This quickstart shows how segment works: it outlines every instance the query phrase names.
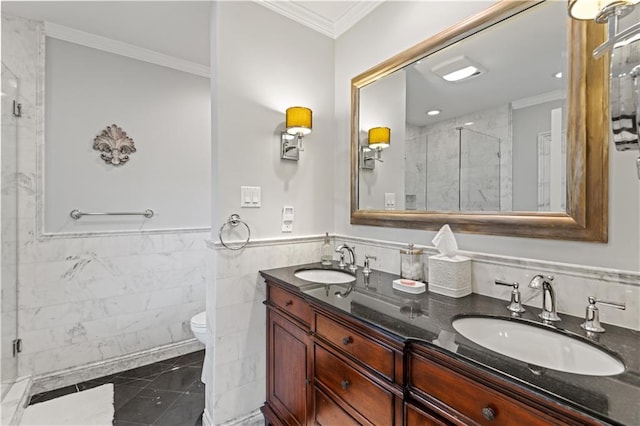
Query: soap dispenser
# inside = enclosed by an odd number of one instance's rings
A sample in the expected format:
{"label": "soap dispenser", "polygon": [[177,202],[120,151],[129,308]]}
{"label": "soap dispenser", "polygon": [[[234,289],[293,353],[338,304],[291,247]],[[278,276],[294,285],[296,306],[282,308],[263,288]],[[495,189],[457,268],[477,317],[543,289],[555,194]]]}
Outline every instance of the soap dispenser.
{"label": "soap dispenser", "polygon": [[332,264],[333,256],[333,251],[328,233],[327,231],[324,238],[324,241],[321,248],[321,264],[325,266],[329,266]]}

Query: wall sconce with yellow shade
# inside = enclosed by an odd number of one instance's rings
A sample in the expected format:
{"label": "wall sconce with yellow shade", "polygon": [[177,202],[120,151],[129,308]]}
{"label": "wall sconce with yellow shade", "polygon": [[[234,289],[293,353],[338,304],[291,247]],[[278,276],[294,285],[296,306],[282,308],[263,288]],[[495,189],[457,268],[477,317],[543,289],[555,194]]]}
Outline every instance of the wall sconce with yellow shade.
{"label": "wall sconce with yellow shade", "polygon": [[[640,21],[620,31],[619,20],[633,11],[634,7],[640,0],[569,0],[568,7],[570,16],[575,19],[582,20],[593,20],[597,23],[608,23],[608,39],[593,51],[593,56],[597,58],[609,52],[611,56],[610,85],[610,118],[614,145],[618,151],[640,150],[640,91],[638,87],[640,83],[640,63],[636,46],[632,47],[631,43],[640,43]],[[640,156],[636,161],[638,179],[640,179]]]}
{"label": "wall sconce with yellow shade", "polygon": [[299,152],[304,150],[302,146],[302,138],[312,132],[312,112],[309,108],[297,106],[286,109],[286,130],[281,133],[281,159],[299,161]]}
{"label": "wall sconce with yellow shade", "polygon": [[361,169],[375,169],[375,161],[383,162],[381,157],[382,151],[390,146],[390,128],[386,127],[375,127],[368,130],[368,141],[367,146],[361,146],[360,165]]}

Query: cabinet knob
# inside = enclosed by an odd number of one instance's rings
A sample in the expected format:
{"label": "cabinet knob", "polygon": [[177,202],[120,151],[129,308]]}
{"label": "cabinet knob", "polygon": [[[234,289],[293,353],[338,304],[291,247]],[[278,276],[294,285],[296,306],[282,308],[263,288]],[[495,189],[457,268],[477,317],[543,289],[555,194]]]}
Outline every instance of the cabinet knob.
{"label": "cabinet knob", "polygon": [[342,343],[345,345],[347,345],[353,342],[352,338],[349,336],[342,338]]}
{"label": "cabinet knob", "polygon": [[312,379],[307,378],[305,381],[306,385],[310,385],[312,381],[310,380]]}
{"label": "cabinet knob", "polygon": [[495,418],[495,411],[490,407],[484,407],[482,410],[482,415],[485,419],[489,421],[493,421]]}
{"label": "cabinet knob", "polygon": [[342,389],[346,390],[350,385],[350,382],[347,380],[343,380],[341,383],[341,385]]}
{"label": "cabinet knob", "polygon": [[290,300],[286,302],[285,305],[286,306],[291,306],[293,304],[293,300]]}

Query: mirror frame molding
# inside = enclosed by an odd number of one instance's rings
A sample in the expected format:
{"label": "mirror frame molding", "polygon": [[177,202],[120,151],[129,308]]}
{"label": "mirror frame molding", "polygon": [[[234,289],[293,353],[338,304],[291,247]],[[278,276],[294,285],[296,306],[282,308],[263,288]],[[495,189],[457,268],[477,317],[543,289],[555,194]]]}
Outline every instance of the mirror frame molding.
{"label": "mirror frame molding", "polygon": [[351,224],[430,230],[436,230],[448,223],[454,232],[583,241],[608,242],[608,213],[609,91],[609,61],[606,55],[597,60],[592,57],[593,49],[605,41],[606,27],[592,22],[579,21],[568,18],[569,56],[567,92],[568,105],[567,142],[567,212],[467,212],[358,210],[359,100],[359,89],[413,62],[541,2],[502,0],[483,11],[423,41],[353,78],[351,84]]}

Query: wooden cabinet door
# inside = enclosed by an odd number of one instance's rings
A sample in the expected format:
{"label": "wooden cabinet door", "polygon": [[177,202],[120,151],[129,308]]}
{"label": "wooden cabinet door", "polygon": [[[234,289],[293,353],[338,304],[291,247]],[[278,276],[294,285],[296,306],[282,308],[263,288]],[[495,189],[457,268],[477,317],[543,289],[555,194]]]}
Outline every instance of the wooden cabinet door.
{"label": "wooden cabinet door", "polygon": [[311,357],[310,340],[307,331],[294,324],[273,310],[268,308],[268,347],[267,360],[268,364],[267,391],[267,402],[286,425],[306,425],[311,423],[312,416],[311,367]]}

